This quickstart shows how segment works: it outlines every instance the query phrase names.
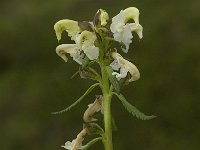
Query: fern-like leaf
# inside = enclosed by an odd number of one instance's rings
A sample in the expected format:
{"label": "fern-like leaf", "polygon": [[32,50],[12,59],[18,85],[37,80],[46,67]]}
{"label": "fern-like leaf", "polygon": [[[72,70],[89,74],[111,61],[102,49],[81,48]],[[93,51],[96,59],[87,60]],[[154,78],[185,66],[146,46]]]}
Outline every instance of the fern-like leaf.
{"label": "fern-like leaf", "polygon": [[130,104],[122,94],[113,93],[119,98],[119,99],[122,103],[123,105],[130,114],[131,112],[131,114],[139,119],[144,120],[149,120],[154,118],[157,116],[152,115],[148,116],[141,112],[134,106]]}
{"label": "fern-like leaf", "polygon": [[72,108],[74,107],[84,99],[84,97],[88,95],[95,87],[99,85],[99,83],[95,83],[97,84],[94,84],[88,88],[86,92],[76,101],[71,105],[68,107],[60,111],[56,112],[52,112],[52,114],[60,114],[68,111]]}

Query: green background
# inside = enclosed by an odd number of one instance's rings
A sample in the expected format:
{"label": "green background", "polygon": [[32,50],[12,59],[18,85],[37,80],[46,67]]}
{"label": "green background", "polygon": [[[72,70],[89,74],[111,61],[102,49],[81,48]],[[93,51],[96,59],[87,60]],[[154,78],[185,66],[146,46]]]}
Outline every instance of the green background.
{"label": "green background", "polygon": [[[92,102],[95,94],[100,94],[99,91],[94,92],[75,108],[69,112],[61,115],[50,115],[52,111],[59,110],[68,106],[80,96],[92,83],[78,78],[70,79],[71,75],[78,69],[78,65],[70,60],[67,64],[57,56],[54,49],[58,45],[53,28],[55,22],[61,19],[67,18],[75,20],[91,20],[98,9],[102,8],[107,10],[111,17],[115,16],[122,9],[132,6],[139,8],[140,12],[140,22],[144,28],[144,38],[140,41],[134,33],[134,40],[128,54],[123,56],[133,59],[141,74],[141,79],[125,87],[122,91],[129,101],[131,103],[147,114],[155,114],[158,118],[148,121],[142,121],[132,117],[123,107],[117,99],[113,99],[112,112],[116,120],[118,131],[113,133],[115,150],[200,150],[200,144],[200,58],[200,0],[194,0],[189,1],[183,0],[170,0],[166,1],[162,0],[51,0],[47,1],[35,0],[10,0],[12,1],[1,0],[0,5],[0,120],[0,150],[63,150],[60,146],[68,140],[73,140],[82,127],[82,115],[88,104]],[[72,43],[65,33],[61,43]],[[99,143],[90,149],[102,150],[103,146]]]}

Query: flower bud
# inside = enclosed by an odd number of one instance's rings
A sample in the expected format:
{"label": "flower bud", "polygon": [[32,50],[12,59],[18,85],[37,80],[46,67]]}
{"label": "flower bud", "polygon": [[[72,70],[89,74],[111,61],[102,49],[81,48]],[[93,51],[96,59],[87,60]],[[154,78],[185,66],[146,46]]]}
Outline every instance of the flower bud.
{"label": "flower bud", "polygon": [[83,119],[85,122],[90,122],[97,121],[97,119],[93,117],[93,116],[95,112],[99,112],[101,110],[102,106],[102,96],[98,97],[97,97],[95,101],[94,102],[94,103],[88,105],[88,109],[86,110],[84,114]]}
{"label": "flower bud", "polygon": [[93,22],[95,26],[98,26],[100,23],[101,26],[105,26],[106,25],[108,20],[109,20],[109,16],[107,12],[105,10],[101,9],[99,9],[95,15]]}

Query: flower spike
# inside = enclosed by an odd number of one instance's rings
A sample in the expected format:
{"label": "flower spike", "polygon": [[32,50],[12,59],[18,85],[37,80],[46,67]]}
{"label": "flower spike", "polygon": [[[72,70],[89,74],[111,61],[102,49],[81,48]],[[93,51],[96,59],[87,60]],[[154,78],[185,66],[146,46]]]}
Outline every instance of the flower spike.
{"label": "flower spike", "polygon": [[[51,113],[54,114],[60,114],[68,111],[81,102],[95,87],[99,86],[101,91],[101,95],[96,96],[96,98],[87,108],[83,114],[83,128],[74,140],[66,142],[62,147],[69,150],[86,150],[97,141],[100,140],[103,142],[105,150],[113,150],[112,137],[112,126],[114,123],[111,112],[112,96],[116,95],[122,103],[122,104],[131,114],[139,119],[146,120],[156,117],[152,115],[148,116],[141,112],[134,106],[129,103],[122,94],[121,87],[128,84],[128,82],[137,81],[140,77],[140,73],[135,65],[121,56],[117,51],[116,46],[120,45],[123,52],[127,53],[132,42],[133,36],[132,32],[134,32],[138,35],[139,39],[143,39],[143,28],[139,21],[139,10],[135,7],[130,7],[120,11],[117,15],[110,19],[108,14],[104,9],[99,9],[95,15],[92,22],[90,21],[77,21],[66,19],[58,21],[54,26],[54,28],[58,41],[62,38],[62,31],[66,31],[73,42],[73,44],[62,44],[56,47],[56,52],[66,63],[68,60],[68,56],[72,57],[79,65],[79,69],[73,76],[79,74],[81,78],[93,80],[97,82],[88,88],[85,93],[68,107],[60,111]],[[85,145],[81,145],[87,135],[101,136],[92,140]],[[103,117],[104,129],[98,123],[99,121],[97,113],[102,113]],[[81,82],[76,86],[81,86]]]}

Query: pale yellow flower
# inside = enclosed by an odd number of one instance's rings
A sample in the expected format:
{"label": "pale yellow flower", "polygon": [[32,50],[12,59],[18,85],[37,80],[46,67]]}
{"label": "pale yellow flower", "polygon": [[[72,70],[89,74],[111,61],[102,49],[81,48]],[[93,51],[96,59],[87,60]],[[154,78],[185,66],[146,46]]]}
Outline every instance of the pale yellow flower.
{"label": "pale yellow flower", "polygon": [[[121,10],[119,14],[112,18],[112,23],[110,27],[111,31],[113,34],[115,40],[124,44],[126,48],[122,48],[122,49],[126,54],[128,51],[130,43],[132,43],[132,39],[133,37],[132,33],[133,31],[137,33],[140,39],[143,37],[142,32],[143,32],[143,28],[139,23],[139,11],[137,8],[133,7],[130,7],[124,10]],[[135,23],[126,23],[131,19],[133,19]]]}
{"label": "pale yellow flower", "polygon": [[136,66],[127,60],[122,57],[119,53],[115,52],[114,52],[111,54],[114,60],[110,65],[111,66],[113,70],[118,71],[119,71],[119,73],[117,72],[113,72],[112,75],[115,75],[118,80],[119,80],[126,77],[128,72],[130,73],[132,77],[129,80],[129,82],[135,81],[139,79],[140,78],[140,74],[139,71]]}

